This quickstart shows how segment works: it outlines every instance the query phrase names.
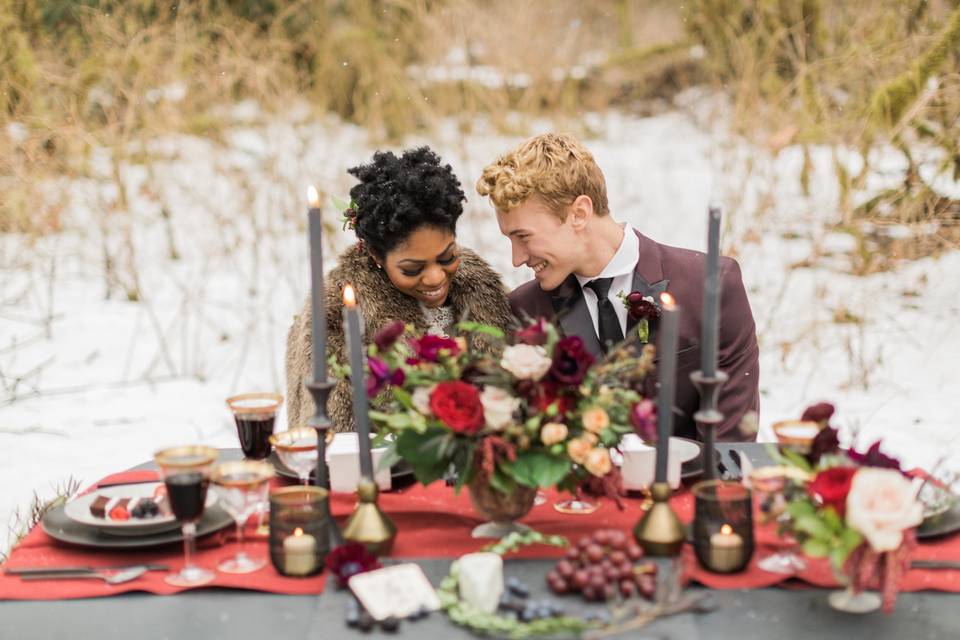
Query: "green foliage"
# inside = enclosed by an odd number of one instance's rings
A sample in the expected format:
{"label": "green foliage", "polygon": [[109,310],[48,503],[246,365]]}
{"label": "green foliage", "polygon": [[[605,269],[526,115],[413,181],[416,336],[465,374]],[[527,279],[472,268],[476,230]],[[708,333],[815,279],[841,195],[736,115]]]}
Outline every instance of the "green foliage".
{"label": "green foliage", "polygon": [[[581,618],[569,616],[546,618],[527,623],[521,622],[514,617],[501,616],[494,613],[488,614],[476,610],[460,599],[458,588],[459,567],[457,562],[452,562],[449,574],[442,580],[437,592],[442,608],[453,623],[466,628],[478,634],[516,639],[545,636],[555,637],[573,635],[577,636],[592,626]],[[560,536],[545,536],[539,532],[531,531],[524,534],[512,533],[484,549],[502,556],[531,544],[544,544],[561,547],[568,545],[567,540]]]}
{"label": "green foliage", "polygon": [[571,470],[572,464],[569,458],[555,456],[545,452],[534,452],[519,458],[511,467],[513,477],[518,483],[530,487],[548,488],[558,484]]}

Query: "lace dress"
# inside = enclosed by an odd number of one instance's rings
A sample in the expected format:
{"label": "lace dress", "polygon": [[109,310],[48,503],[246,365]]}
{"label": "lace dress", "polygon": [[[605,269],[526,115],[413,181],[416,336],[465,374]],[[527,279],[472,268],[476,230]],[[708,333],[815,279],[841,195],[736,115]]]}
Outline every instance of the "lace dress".
{"label": "lace dress", "polygon": [[444,306],[435,308],[431,308],[421,305],[421,309],[427,322],[427,333],[442,336],[448,336],[448,333],[454,323],[454,316],[453,309],[448,306]]}

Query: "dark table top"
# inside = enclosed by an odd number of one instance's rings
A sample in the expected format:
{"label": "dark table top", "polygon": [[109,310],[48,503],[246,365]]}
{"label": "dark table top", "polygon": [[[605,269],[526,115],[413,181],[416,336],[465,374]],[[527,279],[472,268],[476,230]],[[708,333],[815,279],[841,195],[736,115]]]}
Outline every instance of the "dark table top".
{"label": "dark table top", "polygon": [[[21,601],[0,603],[0,640],[104,638],[111,639],[230,640],[279,637],[289,640],[363,637],[382,633],[363,634],[346,627],[343,621],[348,594],[329,586],[320,596],[291,596],[219,589],[202,589],[174,596],[127,594],[115,597],[62,601]],[[713,592],[719,608],[708,614],[684,614],[661,620],[622,637],[660,639],[826,639],[849,640],[856,638],[910,640],[960,638],[960,598],[952,594],[929,592],[901,594],[894,615],[876,613],[860,616],[833,611],[826,603],[827,591],[816,589],[762,589]],[[421,639],[447,639],[476,637],[449,623],[443,615],[437,612],[425,620],[402,623],[400,636]],[[507,560],[505,574],[518,576],[529,584],[534,598],[548,595],[542,577],[553,563],[545,560]],[[417,560],[435,586],[449,569],[450,560]],[[735,445],[752,460],[761,464],[765,456],[761,445]],[[600,610],[600,605],[585,605],[576,597],[560,599],[571,610]],[[225,450],[223,458],[240,457],[237,450]]]}

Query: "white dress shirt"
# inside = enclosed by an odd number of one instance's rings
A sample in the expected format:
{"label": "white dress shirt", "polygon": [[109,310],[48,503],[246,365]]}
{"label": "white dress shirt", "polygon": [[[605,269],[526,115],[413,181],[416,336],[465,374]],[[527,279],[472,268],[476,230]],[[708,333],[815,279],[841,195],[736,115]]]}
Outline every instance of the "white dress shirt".
{"label": "white dress shirt", "polygon": [[589,277],[576,276],[582,290],[595,332],[599,335],[598,328],[598,302],[597,295],[591,288],[583,287],[586,283],[599,278],[613,277],[608,294],[608,299],[612,302],[620,323],[622,333],[625,337],[628,311],[619,294],[628,294],[632,291],[633,274],[639,259],[639,238],[628,223],[623,223],[624,236],[617,251],[611,260],[597,276]]}

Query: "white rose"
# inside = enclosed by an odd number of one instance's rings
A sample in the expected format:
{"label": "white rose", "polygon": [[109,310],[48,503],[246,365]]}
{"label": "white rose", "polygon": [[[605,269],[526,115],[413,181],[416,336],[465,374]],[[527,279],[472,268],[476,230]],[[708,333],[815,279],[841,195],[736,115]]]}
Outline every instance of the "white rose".
{"label": "white rose", "polygon": [[899,472],[893,469],[861,468],[853,477],[846,503],[846,520],[848,524],[862,534],[875,552],[895,551],[901,544],[904,530],[919,525],[923,517],[923,506],[916,498],[912,483]]}
{"label": "white rose", "polygon": [[428,387],[419,387],[414,390],[411,400],[413,405],[416,410],[425,416],[432,416],[433,414],[430,404],[430,397],[435,387],[435,385]]}
{"label": "white rose", "polygon": [[517,344],[504,349],[500,365],[519,380],[539,380],[546,374],[553,362],[547,355],[545,349],[541,346],[522,344]]}
{"label": "white rose", "polygon": [[503,389],[493,386],[485,386],[480,394],[480,398],[483,409],[486,426],[497,431],[501,430],[513,423],[513,413],[519,407],[520,401]]}

